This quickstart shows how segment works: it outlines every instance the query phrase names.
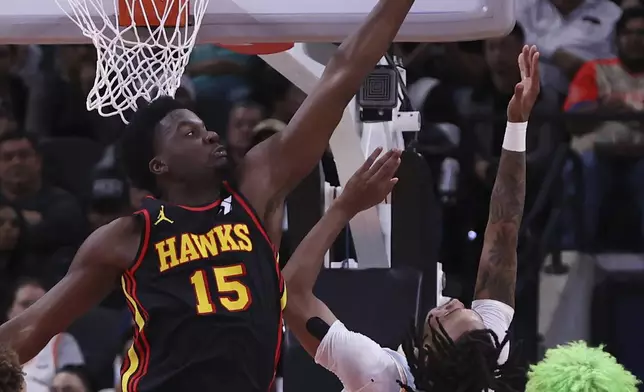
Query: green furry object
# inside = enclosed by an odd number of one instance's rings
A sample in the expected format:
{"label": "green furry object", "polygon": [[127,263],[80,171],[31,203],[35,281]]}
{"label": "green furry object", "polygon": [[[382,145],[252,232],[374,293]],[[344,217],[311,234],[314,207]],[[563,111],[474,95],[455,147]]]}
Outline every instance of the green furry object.
{"label": "green furry object", "polygon": [[525,392],[638,392],[637,386],[640,382],[637,378],[617,362],[615,358],[603,350],[603,347],[595,348],[587,346],[585,342],[574,342],[548,350],[544,359],[536,365],[531,366],[528,376],[528,381]]}

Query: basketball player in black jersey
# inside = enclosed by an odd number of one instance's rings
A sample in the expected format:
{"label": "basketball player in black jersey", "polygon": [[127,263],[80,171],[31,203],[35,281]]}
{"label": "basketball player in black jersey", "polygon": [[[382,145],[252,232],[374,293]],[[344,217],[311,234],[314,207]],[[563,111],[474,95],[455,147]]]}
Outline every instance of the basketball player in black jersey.
{"label": "basketball player in black jersey", "polygon": [[122,391],[213,391],[266,392],[272,383],[281,341],[281,308],[284,304],[284,286],[275,258],[275,244],[279,243],[282,218],[280,211],[285,197],[318,163],[346,107],[364,79],[388,49],[414,0],[380,0],[363,25],[342,44],[328,64],[317,86],[307,98],[286,129],[250,150],[225,183],[224,172],[228,166],[228,157],[217,133],[207,130],[198,117],[171,98],[162,98],[137,110],[126,131],[124,145],[125,162],[135,186],[152,191],[159,198],[147,200],[142,209],[132,217],[121,218],[95,231],[81,246],[66,276],[40,300],[20,315],[0,327],[0,342],[16,351],[23,363],[36,355],[52,336],[66,329],[72,321],[95,305],[120,281],[135,322],[134,343],[123,362]]}

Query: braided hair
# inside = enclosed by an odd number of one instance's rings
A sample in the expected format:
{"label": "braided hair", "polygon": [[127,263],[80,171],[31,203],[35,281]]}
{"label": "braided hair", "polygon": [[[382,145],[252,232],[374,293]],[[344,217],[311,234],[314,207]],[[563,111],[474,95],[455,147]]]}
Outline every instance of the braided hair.
{"label": "braided hair", "polygon": [[498,365],[498,359],[504,347],[509,341],[508,335],[500,342],[495,332],[489,329],[479,329],[467,332],[455,341],[451,339],[439,321],[437,329],[430,324],[432,335],[432,343],[431,347],[425,343],[426,336],[423,330],[417,333],[417,329],[413,324],[403,343],[402,347],[408,362],[411,372],[415,379],[416,390],[407,385],[400,386],[408,392],[479,392],[491,389],[497,392],[520,392],[525,384],[525,369],[519,365],[517,350],[512,351],[507,361],[503,364]]}

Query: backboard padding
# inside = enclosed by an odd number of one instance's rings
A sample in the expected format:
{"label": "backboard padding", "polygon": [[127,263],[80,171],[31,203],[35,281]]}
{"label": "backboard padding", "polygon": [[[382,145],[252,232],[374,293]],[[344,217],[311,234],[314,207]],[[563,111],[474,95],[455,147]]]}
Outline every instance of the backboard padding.
{"label": "backboard padding", "polygon": [[[198,42],[225,43],[271,42],[295,41],[300,42],[338,42],[354,31],[378,0],[211,0],[198,37]],[[396,41],[430,41],[435,42],[480,39],[501,35],[510,31],[514,24],[514,0],[417,0]],[[79,28],[71,22],[53,0],[32,0],[26,1],[0,0],[0,43],[88,43],[88,39],[82,36]],[[114,0],[103,0],[103,5],[109,14],[114,14]]]}

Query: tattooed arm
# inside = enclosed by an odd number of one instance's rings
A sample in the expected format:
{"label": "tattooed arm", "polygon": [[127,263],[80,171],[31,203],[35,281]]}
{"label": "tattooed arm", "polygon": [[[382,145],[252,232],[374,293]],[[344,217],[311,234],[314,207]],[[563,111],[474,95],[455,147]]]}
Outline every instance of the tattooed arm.
{"label": "tattooed arm", "polygon": [[[535,46],[529,48],[525,46],[518,60],[522,81],[516,85],[514,94],[508,106],[508,124],[497,174],[491,197],[489,215],[476,283],[475,299],[493,299],[514,307],[516,282],[518,233],[524,209],[526,170],[525,137],[526,122],[539,93],[538,53]],[[522,140],[522,146],[517,148],[517,140]]]}

